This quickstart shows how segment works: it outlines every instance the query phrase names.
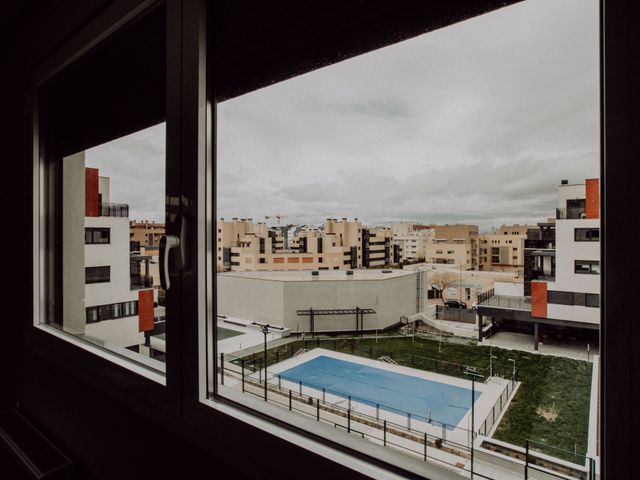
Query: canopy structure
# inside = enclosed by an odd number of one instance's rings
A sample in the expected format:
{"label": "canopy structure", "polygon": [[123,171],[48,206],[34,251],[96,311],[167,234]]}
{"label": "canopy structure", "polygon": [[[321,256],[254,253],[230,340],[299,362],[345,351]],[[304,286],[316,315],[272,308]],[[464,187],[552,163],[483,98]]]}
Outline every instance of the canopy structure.
{"label": "canopy structure", "polygon": [[297,314],[301,316],[310,316],[310,331],[313,336],[314,332],[314,317],[318,315],[322,316],[331,315],[356,315],[356,324],[355,331],[357,332],[363,330],[364,322],[364,314],[375,314],[376,310],[369,308],[361,308],[357,306],[356,308],[323,309],[315,309],[311,308],[303,310],[297,310]]}

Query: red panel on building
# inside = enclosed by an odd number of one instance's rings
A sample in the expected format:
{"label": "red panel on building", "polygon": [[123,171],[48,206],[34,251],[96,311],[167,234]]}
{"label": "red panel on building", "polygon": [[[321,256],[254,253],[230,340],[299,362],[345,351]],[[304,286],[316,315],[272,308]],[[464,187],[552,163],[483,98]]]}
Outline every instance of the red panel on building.
{"label": "red panel on building", "polygon": [[547,318],[547,283],[545,282],[531,281],[531,316],[538,318]]}
{"label": "red panel on building", "polygon": [[153,290],[142,290],[138,292],[138,306],[139,328],[139,332],[141,332],[153,330],[154,326],[154,294]]}
{"label": "red panel on building", "polygon": [[85,168],[85,216],[90,217],[98,217],[100,212],[99,211],[99,170],[94,168]]}
{"label": "red panel on building", "polygon": [[585,187],[586,187],[586,219],[599,219],[600,207],[600,200],[599,179],[587,179]]}

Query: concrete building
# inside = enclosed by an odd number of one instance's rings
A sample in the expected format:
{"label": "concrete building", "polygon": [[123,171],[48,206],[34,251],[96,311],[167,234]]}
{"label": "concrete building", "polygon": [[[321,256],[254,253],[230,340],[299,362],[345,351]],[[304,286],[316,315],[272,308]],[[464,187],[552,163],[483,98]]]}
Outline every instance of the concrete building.
{"label": "concrete building", "polygon": [[391,225],[391,229],[393,236],[393,244],[397,247],[399,255],[399,263],[411,263],[424,262],[426,253],[427,244],[432,243],[435,236],[435,229],[430,226],[411,224],[413,223],[399,223]]}
{"label": "concrete building", "polygon": [[109,182],[108,177],[100,177],[98,169],[85,168],[84,152],[65,158],[63,175],[64,191],[63,225],[65,237],[64,266],[65,289],[69,292],[83,291],[84,295],[67,294],[63,296],[63,306],[65,313],[63,328],[67,331],[111,347],[131,347],[138,348],[145,343],[144,332],[154,330],[154,308],[157,297],[148,269],[146,256],[130,255],[129,205],[110,203]]}
{"label": "concrete building", "polygon": [[230,271],[341,270],[345,269],[385,267],[398,262],[399,253],[392,243],[392,234],[389,228],[364,228],[358,220],[349,221],[344,217],[342,220],[327,219],[321,228],[310,228],[300,229],[289,239],[289,227],[268,227],[264,223],[253,224],[251,219],[234,219],[230,222],[226,222],[222,219],[217,222],[217,271]]}
{"label": "concrete building", "polygon": [[357,270],[349,271],[271,272],[227,272],[217,274],[217,285],[218,313],[225,316],[278,325],[288,328],[293,332],[325,332],[354,331],[384,329],[399,323],[404,318],[417,312],[416,282],[417,278],[415,272],[399,270]]}
{"label": "concrete building", "polygon": [[525,241],[527,237],[527,233],[533,226],[521,225],[502,225],[495,233],[480,235],[479,246],[479,270],[490,271],[517,272],[522,275],[524,271],[524,257]]}
{"label": "concrete building", "polygon": [[579,338],[588,343],[598,342],[600,315],[600,222],[599,179],[588,179],[582,184],[570,184],[564,179],[559,187],[559,199],[555,222],[542,223],[528,231],[525,280],[521,294],[501,294],[496,290],[482,298],[478,305],[478,314],[481,320],[488,318],[501,328],[533,333],[535,349],[546,338]]}
{"label": "concrete building", "polygon": [[452,225],[433,225],[434,232],[433,243],[427,243],[426,247],[425,256],[427,263],[456,265],[463,265],[463,269],[474,270],[478,268],[478,226],[458,224]]}
{"label": "concrete building", "polygon": [[140,221],[132,220],[130,223],[130,241],[138,243],[140,247],[147,247],[158,248],[160,243],[160,239],[165,233],[165,224],[146,221]]}

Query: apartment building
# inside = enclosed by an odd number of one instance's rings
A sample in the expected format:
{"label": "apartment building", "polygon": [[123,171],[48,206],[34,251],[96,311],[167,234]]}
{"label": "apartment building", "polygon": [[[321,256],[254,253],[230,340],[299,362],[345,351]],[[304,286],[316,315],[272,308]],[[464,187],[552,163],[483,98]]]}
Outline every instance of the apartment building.
{"label": "apartment building", "polygon": [[528,229],[526,243],[524,290],[518,295],[500,295],[492,293],[486,296],[478,306],[478,316],[491,318],[501,328],[533,333],[535,350],[546,337],[581,338],[586,342],[597,343],[600,318],[600,220],[599,179],[587,179],[583,184],[569,184],[567,180],[562,181],[558,191],[558,205],[555,218]]}
{"label": "apartment building", "polygon": [[429,263],[439,264],[462,265],[464,269],[469,269],[474,270],[478,268],[478,225],[470,225],[458,224],[452,225],[433,225],[434,233],[432,243],[427,243],[425,253],[426,262]]}
{"label": "apartment building", "polygon": [[145,343],[144,332],[154,330],[154,307],[158,297],[149,271],[148,256],[130,255],[129,205],[110,203],[109,178],[100,176],[97,168],[85,168],[84,152],[65,158],[63,177],[65,191],[63,221],[66,240],[71,248],[65,252],[65,287],[84,291],[84,297],[64,296],[65,321],[63,327],[70,333],[81,334],[91,341],[113,347],[138,348]]}
{"label": "apartment building", "polygon": [[398,254],[398,263],[408,263],[425,262],[425,257],[427,244],[432,242],[435,234],[435,230],[432,226],[420,225],[409,223],[397,223],[390,226],[393,236],[393,245],[397,248]]}
{"label": "apartment building", "polygon": [[392,244],[392,234],[390,229],[381,227],[364,228],[357,218],[352,221],[341,219],[327,219],[321,228],[307,228],[298,230],[289,242],[288,235],[290,227],[268,227],[264,223],[253,224],[251,219],[234,219],[230,222],[225,222],[222,218],[217,224],[218,243],[217,248],[217,271],[320,270],[333,270],[363,268],[379,268],[398,262],[399,254],[398,248]]}
{"label": "apartment building", "polygon": [[555,278],[551,280],[536,279],[531,281],[532,317],[538,320],[541,327],[552,321],[579,325],[585,328],[598,328],[600,313],[600,218],[599,179],[586,179],[584,184],[570,184],[564,179],[559,188],[559,204],[556,212],[555,233]]}
{"label": "apartment building", "polygon": [[493,233],[481,235],[478,245],[479,247],[479,270],[488,271],[515,272],[521,274],[524,272],[524,256],[525,242],[529,229],[534,228],[533,226],[523,225],[502,225]]}
{"label": "apartment building", "polygon": [[160,239],[165,233],[165,225],[161,223],[145,221],[140,221],[132,220],[130,223],[130,240],[137,243],[140,247],[153,248],[158,248],[160,243]]}

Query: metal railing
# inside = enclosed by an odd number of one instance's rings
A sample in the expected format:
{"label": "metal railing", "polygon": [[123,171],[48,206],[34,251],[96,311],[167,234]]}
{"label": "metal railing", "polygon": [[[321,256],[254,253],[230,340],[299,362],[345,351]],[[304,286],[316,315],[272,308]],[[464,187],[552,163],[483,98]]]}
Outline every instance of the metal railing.
{"label": "metal railing", "polygon": [[488,436],[495,424],[501,413],[506,406],[511,395],[515,389],[515,380],[513,377],[511,381],[507,382],[500,396],[494,404],[489,414],[479,429],[479,433],[484,436]]}
{"label": "metal railing", "polygon": [[100,212],[100,216],[113,217],[129,217],[129,204],[107,203],[101,203],[99,206]]}
{"label": "metal railing", "polygon": [[[469,459],[471,455],[472,434],[470,430],[445,423],[433,418],[428,414],[418,415],[378,403],[374,404],[370,401],[331,389],[327,389],[309,382],[294,382],[284,379],[277,374],[265,380],[260,362],[247,362],[243,359],[227,354],[221,354],[219,366],[222,385],[224,376],[232,375],[240,380],[242,392],[285,407],[290,411],[301,413],[365,439],[409,454],[427,461],[443,464],[458,471],[471,471],[455,463],[451,463],[450,455]],[[388,418],[390,414],[407,419],[405,424],[401,424]],[[375,416],[361,411],[362,406],[375,408]],[[452,436],[467,442],[453,441]],[[435,452],[445,452],[444,456]]]}
{"label": "metal railing", "polygon": [[476,314],[475,310],[471,309],[455,308],[444,305],[436,305],[436,319],[450,321],[455,321],[465,323],[476,324]]}
{"label": "metal railing", "polygon": [[153,276],[149,275],[130,275],[130,288],[133,289],[149,288],[153,287]]}
{"label": "metal railing", "polygon": [[493,288],[489,290],[485,292],[484,292],[477,297],[477,304],[479,305],[494,296],[494,290]]}

